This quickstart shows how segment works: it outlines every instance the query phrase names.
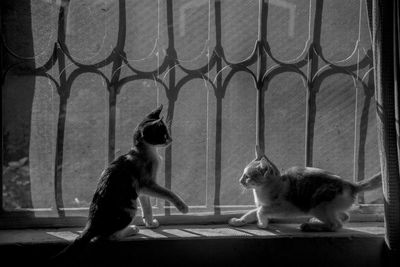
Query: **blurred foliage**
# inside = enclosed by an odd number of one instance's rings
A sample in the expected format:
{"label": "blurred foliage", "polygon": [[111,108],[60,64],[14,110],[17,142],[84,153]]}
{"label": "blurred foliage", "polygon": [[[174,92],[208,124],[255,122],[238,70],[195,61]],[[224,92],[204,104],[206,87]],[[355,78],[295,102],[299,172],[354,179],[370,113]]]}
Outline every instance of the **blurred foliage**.
{"label": "blurred foliage", "polygon": [[6,165],[2,165],[2,175],[3,183],[2,187],[3,201],[3,208],[6,210],[16,210],[22,208],[31,208],[30,193],[29,165],[28,159],[29,158],[25,157],[17,161],[11,161]]}

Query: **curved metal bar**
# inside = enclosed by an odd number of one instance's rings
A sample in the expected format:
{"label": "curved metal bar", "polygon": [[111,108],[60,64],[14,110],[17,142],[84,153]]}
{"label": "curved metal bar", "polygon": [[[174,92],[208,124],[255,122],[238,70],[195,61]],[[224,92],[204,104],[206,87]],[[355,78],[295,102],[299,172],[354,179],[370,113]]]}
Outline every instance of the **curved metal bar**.
{"label": "curved metal bar", "polygon": [[[27,75],[36,76],[46,77],[47,78],[53,82],[57,89],[59,89],[60,85],[56,80],[54,80],[56,79],[46,72],[39,69],[40,70],[36,69],[35,70],[31,70],[31,71],[26,73]],[[18,62],[7,67],[7,68],[2,75],[1,80],[2,78],[2,86],[7,76],[9,71],[15,67],[19,65],[24,64],[24,62]]]}
{"label": "curved metal bar", "polygon": [[87,73],[91,73],[96,74],[103,78],[106,83],[106,86],[109,87],[110,85],[110,80],[100,71],[95,68],[91,67],[87,67],[83,68],[75,69],[74,72],[73,70],[67,79],[66,84],[68,88],[72,88],[72,85],[76,78],[83,74]]}
{"label": "curved metal bar", "polygon": [[353,73],[349,70],[345,68],[342,68],[330,65],[326,65],[324,66],[318,70],[312,78],[312,82],[314,82],[322,77],[322,79],[323,79],[330,75],[340,73],[349,75],[353,80],[354,87],[356,87],[356,83],[357,75]]}
{"label": "curved metal bar", "polygon": [[[241,61],[237,62],[229,62],[226,57],[225,54],[225,53],[222,53],[221,57],[226,64],[232,66],[236,66],[240,65],[248,67],[256,62],[257,62],[258,56],[258,55],[257,51],[260,45],[260,41],[258,40],[257,39],[254,45],[253,50],[248,57]],[[223,52],[223,48],[222,51]]]}
{"label": "curved metal bar", "polygon": [[[305,74],[296,67],[286,64],[284,65],[276,65],[267,70],[267,71],[263,77],[262,79],[263,83],[270,83],[268,82],[272,80],[273,77],[285,72],[289,72],[300,74],[300,78],[302,79],[304,87],[307,88],[307,75]],[[264,91],[266,91],[265,85],[264,87]]]}
{"label": "curved metal bar", "polygon": [[193,74],[198,73],[205,74],[207,73],[213,68],[216,63],[217,56],[218,57],[219,57],[216,51],[216,49],[215,47],[211,56],[206,64],[194,70],[183,67],[181,64],[178,64],[179,68],[183,71],[188,74]]}
{"label": "curved metal bar", "polygon": [[187,83],[193,80],[197,79],[201,79],[208,82],[212,85],[213,89],[216,90],[216,88],[213,83],[212,83],[210,79],[205,79],[205,76],[199,74],[195,76],[191,75],[187,75],[181,79],[180,79],[175,88],[177,96],[179,93],[182,87]]}
{"label": "curved metal bar", "polygon": [[371,60],[368,55],[365,55],[360,61],[354,64],[346,66],[342,66],[333,64],[329,64],[322,67],[317,71],[316,72],[312,78],[312,80],[314,80],[316,75],[319,75],[319,73],[328,67],[337,69],[341,69],[345,70],[349,73],[358,69],[366,67],[371,63]]}
{"label": "curved metal bar", "polygon": [[271,51],[271,47],[267,41],[264,47],[263,45],[263,48],[266,54],[276,63],[280,65],[294,65],[298,67],[299,68],[305,66],[307,63],[307,59],[309,50],[313,42],[309,39],[305,42],[305,46],[302,52],[295,59],[288,61],[283,61],[279,60],[274,56],[273,55]]}
{"label": "curved metal bar", "polygon": [[[228,65],[221,69],[216,75],[212,83],[215,84],[217,79],[222,73],[224,71],[229,68],[231,69],[231,70],[228,75],[225,79],[223,85],[227,79],[229,81],[232,75],[234,74],[239,71],[243,71],[248,73],[252,76],[255,83],[257,83],[257,78],[256,76],[251,70],[244,66],[238,65]],[[225,88],[224,84],[222,88]],[[230,77],[229,79],[227,78]],[[233,72],[233,74],[231,73]]]}
{"label": "curved metal bar", "polygon": [[168,87],[162,80],[158,79],[154,79],[155,76],[148,75],[144,76],[140,75],[130,75],[132,76],[125,77],[119,80],[117,84],[115,85],[119,88],[123,88],[127,83],[134,81],[146,79],[144,80],[150,80],[155,81],[160,84],[161,84],[167,91]]}
{"label": "curved metal bar", "polygon": [[237,72],[241,72],[242,71],[247,73],[250,74],[253,79],[254,84],[256,85],[257,83],[257,78],[254,73],[247,68],[242,66],[243,67],[236,66],[232,66],[232,68],[225,79],[222,84],[222,97],[224,96],[228,85],[230,81]]}

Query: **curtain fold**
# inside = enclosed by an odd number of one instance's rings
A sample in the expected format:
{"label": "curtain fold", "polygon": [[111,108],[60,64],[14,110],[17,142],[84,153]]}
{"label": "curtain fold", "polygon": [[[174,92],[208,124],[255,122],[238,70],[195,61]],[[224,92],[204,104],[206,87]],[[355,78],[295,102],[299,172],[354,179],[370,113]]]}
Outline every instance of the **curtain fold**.
{"label": "curtain fold", "polygon": [[400,100],[398,81],[399,77],[398,73],[399,69],[399,0],[367,0],[368,13],[370,17],[370,27],[372,32],[373,44],[372,42],[373,53],[375,88],[375,96],[377,111],[377,124],[379,151],[383,183],[383,188],[385,212],[386,243],[390,249],[398,251],[400,248],[400,182],[399,174],[400,156],[400,129],[399,124],[400,114],[399,110]]}

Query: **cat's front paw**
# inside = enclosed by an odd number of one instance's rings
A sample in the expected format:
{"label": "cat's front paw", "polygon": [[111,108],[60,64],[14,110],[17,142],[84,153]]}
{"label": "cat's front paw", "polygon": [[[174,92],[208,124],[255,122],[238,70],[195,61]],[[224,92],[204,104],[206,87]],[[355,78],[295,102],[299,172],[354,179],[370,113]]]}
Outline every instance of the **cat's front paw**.
{"label": "cat's front paw", "polygon": [[187,205],[182,201],[178,201],[176,204],[176,208],[182,213],[184,214],[188,213],[189,209]]}
{"label": "cat's front paw", "polygon": [[321,223],[321,221],[317,218],[313,217],[309,219],[308,222],[311,223]]}
{"label": "cat's front paw", "polygon": [[268,227],[268,223],[264,222],[258,222],[257,225],[258,228],[263,229],[267,229]]}
{"label": "cat's front paw", "polygon": [[229,225],[236,227],[240,227],[246,225],[246,222],[245,222],[239,218],[231,218],[229,221]]}
{"label": "cat's front paw", "polygon": [[143,221],[144,223],[146,228],[155,229],[153,228],[158,228],[160,224],[159,223],[157,219],[155,219],[155,218],[150,221],[149,221],[144,218],[143,217]]}

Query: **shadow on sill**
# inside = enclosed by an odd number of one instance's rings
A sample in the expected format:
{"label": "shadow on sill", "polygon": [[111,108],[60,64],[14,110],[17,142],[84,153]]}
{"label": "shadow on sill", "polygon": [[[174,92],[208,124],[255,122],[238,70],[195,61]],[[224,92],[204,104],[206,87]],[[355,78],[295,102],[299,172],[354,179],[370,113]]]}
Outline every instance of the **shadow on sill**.
{"label": "shadow on sill", "polygon": [[[278,238],[289,237],[293,238],[298,237],[353,237],[357,236],[361,237],[374,236],[384,236],[384,228],[382,223],[361,223],[357,224],[351,224],[337,233],[306,233],[299,231],[297,224],[280,224],[271,225],[267,230],[259,229],[254,225],[237,228],[231,227],[227,225],[216,225],[212,226],[208,225],[194,225],[178,226],[174,225],[166,226],[162,226],[157,229],[146,229],[142,227],[138,235],[125,239],[129,241],[147,239],[176,239],[221,238],[260,238],[273,237]],[[81,231],[47,231],[46,233],[64,240],[71,241],[75,239],[80,232]]]}
{"label": "shadow on sill", "polygon": [[[296,264],[313,264],[317,266],[392,266],[385,248],[383,223],[350,223],[341,231],[334,233],[304,233],[299,231],[298,224],[272,224],[268,230],[261,230],[252,225],[241,228],[233,228],[226,225],[176,225],[164,226],[153,230],[141,228],[140,234],[122,241],[103,242],[89,249],[87,254],[91,264],[83,266],[161,266],[167,265],[180,266],[248,266],[252,264],[258,264],[272,266],[287,266]],[[0,230],[0,255],[2,260],[7,259],[15,265],[43,263],[50,257],[58,253],[76,237],[81,229],[61,229],[52,229]]]}

